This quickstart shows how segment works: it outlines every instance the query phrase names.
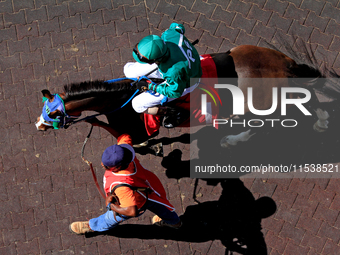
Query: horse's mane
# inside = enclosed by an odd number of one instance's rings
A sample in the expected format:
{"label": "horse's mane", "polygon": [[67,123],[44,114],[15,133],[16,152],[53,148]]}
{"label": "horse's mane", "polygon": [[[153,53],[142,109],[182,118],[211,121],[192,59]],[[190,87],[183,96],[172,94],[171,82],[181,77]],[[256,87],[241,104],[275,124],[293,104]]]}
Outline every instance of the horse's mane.
{"label": "horse's mane", "polygon": [[98,80],[94,81],[87,81],[79,83],[74,83],[64,86],[65,97],[64,101],[80,100],[81,99],[100,96],[112,96],[116,92],[132,92],[136,90],[136,86],[132,86],[131,83],[134,82],[130,79],[124,79],[110,83],[103,81]]}

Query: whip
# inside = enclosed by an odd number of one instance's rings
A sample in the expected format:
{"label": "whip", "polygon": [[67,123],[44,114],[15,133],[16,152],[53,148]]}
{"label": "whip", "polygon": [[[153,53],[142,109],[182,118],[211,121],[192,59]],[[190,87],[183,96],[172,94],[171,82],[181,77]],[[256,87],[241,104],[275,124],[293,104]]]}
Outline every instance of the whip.
{"label": "whip", "polygon": [[89,132],[83,144],[81,152],[81,157],[84,162],[88,165],[89,165],[91,170],[94,181],[98,191],[99,191],[100,195],[105,199],[106,199],[106,197],[104,193],[101,189],[98,183],[97,178],[95,173],[91,162],[85,159],[84,154],[85,146],[91,134],[93,129],[93,125],[92,124]]}

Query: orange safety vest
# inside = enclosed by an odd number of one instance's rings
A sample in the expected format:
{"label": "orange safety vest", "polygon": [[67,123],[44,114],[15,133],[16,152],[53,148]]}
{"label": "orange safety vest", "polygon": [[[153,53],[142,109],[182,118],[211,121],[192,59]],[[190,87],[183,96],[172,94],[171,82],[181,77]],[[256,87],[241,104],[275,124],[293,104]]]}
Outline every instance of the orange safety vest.
{"label": "orange safety vest", "polygon": [[157,176],[153,173],[142,166],[137,158],[132,161],[135,166],[135,172],[130,174],[124,174],[114,173],[110,171],[105,171],[104,178],[104,189],[106,194],[111,192],[111,191],[116,185],[124,183],[130,185],[134,187],[147,187],[154,191],[149,194],[148,193],[148,197],[140,191],[137,190],[138,193],[149,200],[163,205],[167,207],[171,211],[175,210],[171,203],[167,199],[165,190],[162,184]]}

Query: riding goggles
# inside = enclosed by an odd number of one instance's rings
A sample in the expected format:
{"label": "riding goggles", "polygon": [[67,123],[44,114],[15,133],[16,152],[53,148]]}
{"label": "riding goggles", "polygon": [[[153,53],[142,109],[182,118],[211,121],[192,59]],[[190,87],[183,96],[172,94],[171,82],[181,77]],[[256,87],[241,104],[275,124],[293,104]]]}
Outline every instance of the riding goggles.
{"label": "riding goggles", "polygon": [[165,53],[160,57],[156,59],[148,59],[139,52],[138,47],[138,42],[135,47],[134,46],[133,51],[137,56],[140,61],[150,64],[155,63],[157,61],[159,61],[166,55],[167,51],[165,51]]}

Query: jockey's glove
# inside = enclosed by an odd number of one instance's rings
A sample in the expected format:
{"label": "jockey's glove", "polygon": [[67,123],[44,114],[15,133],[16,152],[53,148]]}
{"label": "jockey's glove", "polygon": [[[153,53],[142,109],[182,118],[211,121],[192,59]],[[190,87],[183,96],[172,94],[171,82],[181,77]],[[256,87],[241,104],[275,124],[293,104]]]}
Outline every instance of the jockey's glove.
{"label": "jockey's glove", "polygon": [[140,91],[144,91],[148,90],[149,86],[149,84],[147,80],[143,79],[139,81],[138,81],[136,85],[136,88],[140,90]]}

